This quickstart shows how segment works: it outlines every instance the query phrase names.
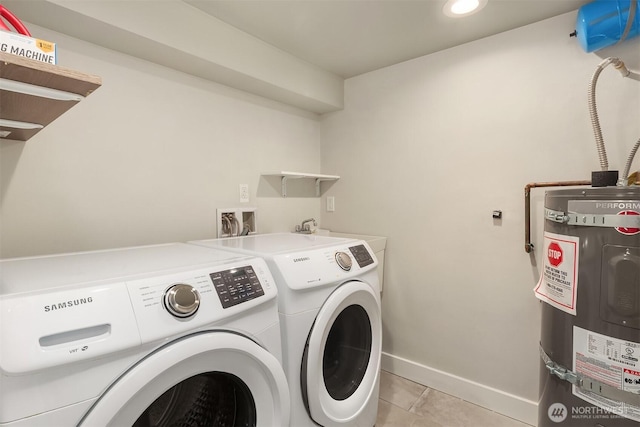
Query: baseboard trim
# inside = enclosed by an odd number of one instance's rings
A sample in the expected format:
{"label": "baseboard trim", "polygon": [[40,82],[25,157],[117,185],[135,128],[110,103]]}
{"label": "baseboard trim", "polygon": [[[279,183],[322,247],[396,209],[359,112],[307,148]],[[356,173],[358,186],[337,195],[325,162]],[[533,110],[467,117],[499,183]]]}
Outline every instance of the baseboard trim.
{"label": "baseboard trim", "polygon": [[396,356],[383,352],[381,361],[382,369],[423,385],[454,396],[533,426],[537,425],[537,403],[454,375]]}

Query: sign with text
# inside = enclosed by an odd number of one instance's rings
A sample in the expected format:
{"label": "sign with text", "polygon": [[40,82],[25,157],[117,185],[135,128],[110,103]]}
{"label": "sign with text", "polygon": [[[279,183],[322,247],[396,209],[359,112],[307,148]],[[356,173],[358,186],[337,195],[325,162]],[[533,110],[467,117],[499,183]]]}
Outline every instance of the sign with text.
{"label": "sign with text", "polygon": [[579,246],[579,238],[574,236],[568,236],[545,232],[544,237],[544,253],[542,270],[540,274],[540,279],[534,290],[536,297],[554,307],[570,314],[576,315],[578,278]]}

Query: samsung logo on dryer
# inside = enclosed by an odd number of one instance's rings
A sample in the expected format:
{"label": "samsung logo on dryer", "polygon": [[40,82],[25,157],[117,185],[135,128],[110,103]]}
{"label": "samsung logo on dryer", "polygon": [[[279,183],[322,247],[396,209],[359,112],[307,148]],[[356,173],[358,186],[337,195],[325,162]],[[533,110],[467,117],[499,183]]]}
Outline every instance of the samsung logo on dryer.
{"label": "samsung logo on dryer", "polygon": [[44,311],[47,312],[65,309],[72,308],[72,307],[86,304],[94,302],[92,297],[86,297],[88,298],[83,298],[65,301],[56,303],[49,305],[44,305]]}
{"label": "samsung logo on dryer", "polygon": [[298,258],[293,258],[293,261],[294,263],[299,262],[310,261],[310,258],[308,257],[302,257]]}

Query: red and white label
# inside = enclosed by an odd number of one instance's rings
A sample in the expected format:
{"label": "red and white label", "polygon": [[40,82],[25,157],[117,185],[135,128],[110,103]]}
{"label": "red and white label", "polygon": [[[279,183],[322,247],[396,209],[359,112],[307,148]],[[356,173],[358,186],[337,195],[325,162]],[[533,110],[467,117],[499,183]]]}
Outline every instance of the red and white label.
{"label": "red and white label", "polygon": [[563,259],[563,251],[560,245],[556,242],[551,242],[548,247],[547,250],[548,261],[552,266],[557,267],[562,263]]}
{"label": "red and white label", "polygon": [[544,239],[544,253],[542,270],[540,274],[540,279],[534,290],[536,297],[554,307],[576,316],[578,275],[579,237],[562,235],[545,232]]}
{"label": "red and white label", "polygon": [[[616,231],[617,231],[622,234],[630,236],[638,234],[640,234],[640,228],[617,227],[616,227]],[[636,216],[640,215],[640,213],[636,211],[632,210],[624,210],[620,212],[616,215],[624,215],[622,216],[631,215]]]}

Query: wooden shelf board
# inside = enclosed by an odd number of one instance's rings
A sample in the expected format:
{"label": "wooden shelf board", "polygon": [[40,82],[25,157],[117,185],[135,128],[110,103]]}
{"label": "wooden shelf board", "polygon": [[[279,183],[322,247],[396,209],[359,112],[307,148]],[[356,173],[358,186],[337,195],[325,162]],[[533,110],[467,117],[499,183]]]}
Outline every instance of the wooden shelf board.
{"label": "wooden shelf board", "polygon": [[[0,78],[26,83],[81,95],[86,97],[102,85],[101,77],[78,72],[61,66],[49,64],[5,53],[0,52]],[[45,127],[79,102],[71,101],[56,100],[5,90],[0,90],[0,119],[40,124]],[[4,139],[26,141],[42,129],[17,129],[5,126],[0,126],[0,130],[11,132]]]}

